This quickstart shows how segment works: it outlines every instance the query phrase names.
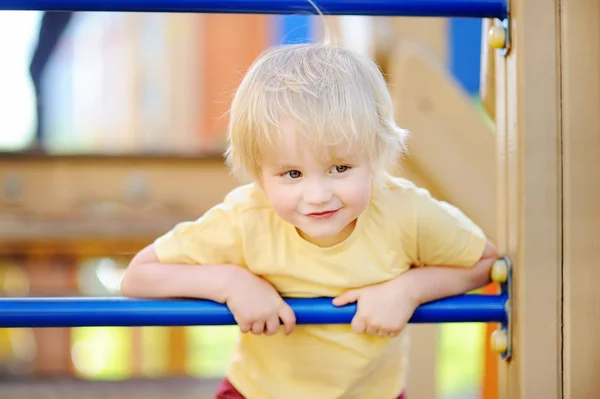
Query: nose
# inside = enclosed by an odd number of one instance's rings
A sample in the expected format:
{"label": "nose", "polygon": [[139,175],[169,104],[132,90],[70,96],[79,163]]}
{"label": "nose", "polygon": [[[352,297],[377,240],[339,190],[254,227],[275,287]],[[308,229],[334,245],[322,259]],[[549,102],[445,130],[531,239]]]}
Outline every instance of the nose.
{"label": "nose", "polygon": [[321,180],[315,179],[307,184],[304,191],[303,195],[303,199],[307,204],[314,205],[320,205],[328,203],[332,200],[333,196],[333,192],[327,184]]}

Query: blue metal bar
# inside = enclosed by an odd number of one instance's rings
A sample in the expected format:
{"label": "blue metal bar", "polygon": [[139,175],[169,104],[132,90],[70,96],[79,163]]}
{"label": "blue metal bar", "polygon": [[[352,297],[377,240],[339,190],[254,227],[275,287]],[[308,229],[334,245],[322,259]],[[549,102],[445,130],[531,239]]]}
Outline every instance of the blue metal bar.
{"label": "blue metal bar", "polygon": [[[114,298],[74,298],[0,298],[0,328],[64,327],[105,326],[183,326],[206,325],[232,325],[236,322],[226,305],[204,300],[143,300],[118,297]],[[424,304],[417,309],[410,321],[411,323],[506,322],[506,295],[463,295]],[[340,307],[332,306],[331,298],[318,298],[314,299],[286,299],[295,312],[298,324],[349,324],[356,311],[356,304]]]}
{"label": "blue metal bar", "polygon": [[[111,11],[134,12],[166,12],[183,13],[187,12],[206,13],[267,14],[316,14],[315,8],[306,0],[0,0],[0,10],[34,10],[57,11]],[[507,15],[507,7],[506,0],[315,0],[315,4],[324,15],[353,15],[398,16],[497,18],[504,19]]]}

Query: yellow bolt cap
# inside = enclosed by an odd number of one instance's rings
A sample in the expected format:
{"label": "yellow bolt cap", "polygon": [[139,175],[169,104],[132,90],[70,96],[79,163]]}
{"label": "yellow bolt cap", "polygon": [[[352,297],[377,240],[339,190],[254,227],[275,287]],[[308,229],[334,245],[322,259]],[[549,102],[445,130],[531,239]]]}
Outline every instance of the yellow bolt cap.
{"label": "yellow bolt cap", "polygon": [[506,31],[503,27],[499,26],[492,26],[488,32],[488,42],[490,47],[496,49],[500,49],[505,48],[506,44]]}
{"label": "yellow bolt cap", "polygon": [[493,332],[491,336],[491,340],[490,344],[493,351],[500,354],[506,352],[508,348],[508,336],[506,331],[502,329],[498,329]]}
{"label": "yellow bolt cap", "polygon": [[507,263],[503,260],[497,260],[492,267],[491,272],[491,281],[498,283],[505,283],[508,278],[508,267]]}

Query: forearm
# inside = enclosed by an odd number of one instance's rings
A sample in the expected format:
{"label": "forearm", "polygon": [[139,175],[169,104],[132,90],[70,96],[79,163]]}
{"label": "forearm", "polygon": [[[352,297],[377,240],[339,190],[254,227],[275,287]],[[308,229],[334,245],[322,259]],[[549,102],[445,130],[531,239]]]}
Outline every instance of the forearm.
{"label": "forearm", "polygon": [[401,276],[401,285],[410,291],[420,304],[451,296],[462,294],[485,285],[490,281],[489,272],[494,260],[490,259],[487,259],[469,269],[461,269],[453,267],[433,266],[412,269]]}
{"label": "forearm", "polygon": [[398,277],[398,283],[402,285],[401,289],[409,290],[420,304],[456,295],[463,294],[486,285],[491,281],[490,276],[491,269],[494,263],[498,258],[497,252],[494,246],[488,242],[480,259],[471,267],[441,266],[427,266],[411,269],[402,275]]}
{"label": "forearm", "polygon": [[235,275],[246,269],[233,265],[199,265],[165,264],[157,262],[132,265],[126,270],[121,285],[122,294],[129,297],[148,298],[173,298],[177,297],[205,299],[224,303],[227,295],[227,288]]}

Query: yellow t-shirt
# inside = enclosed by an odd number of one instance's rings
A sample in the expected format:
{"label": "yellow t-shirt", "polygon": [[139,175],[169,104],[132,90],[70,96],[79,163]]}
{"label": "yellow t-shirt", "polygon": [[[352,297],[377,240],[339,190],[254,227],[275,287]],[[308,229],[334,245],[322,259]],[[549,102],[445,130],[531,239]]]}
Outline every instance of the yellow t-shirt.
{"label": "yellow t-shirt", "polygon": [[[267,279],[285,297],[334,297],[349,289],[389,280],[408,270],[411,265],[449,265],[470,267],[479,260],[485,244],[485,235],[474,223],[455,207],[432,198],[428,192],[403,179],[392,177],[374,191],[368,209],[359,217],[354,231],[347,240],[332,247],[322,248],[303,240],[294,227],[276,215],[257,186],[252,184],[235,188],[224,200],[195,221],[181,223],[155,242],[158,258],[165,263],[216,264],[238,264]],[[227,375],[232,384],[248,399],[394,399],[404,390],[406,381],[406,335],[402,334],[395,338],[383,338],[353,333],[349,325],[298,325],[291,335],[258,336],[251,334],[242,334],[234,352]]]}

